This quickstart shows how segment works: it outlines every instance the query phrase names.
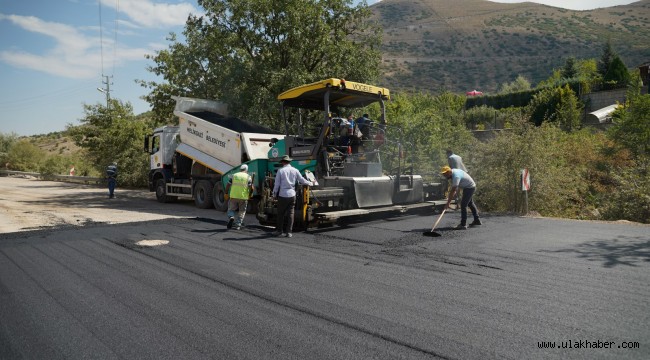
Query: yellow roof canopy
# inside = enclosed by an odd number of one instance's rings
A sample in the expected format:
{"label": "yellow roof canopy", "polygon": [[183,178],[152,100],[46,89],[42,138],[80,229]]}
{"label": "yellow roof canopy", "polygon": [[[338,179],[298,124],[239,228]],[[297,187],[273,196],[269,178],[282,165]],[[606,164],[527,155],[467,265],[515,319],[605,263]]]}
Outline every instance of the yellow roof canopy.
{"label": "yellow roof canopy", "polygon": [[329,101],[331,106],[353,108],[364,107],[380,100],[390,100],[390,93],[388,89],[371,85],[343,80],[343,79],[330,78],[328,79],[300,86],[286,91],[278,96],[278,100],[282,101],[284,106],[295,107],[320,110],[324,108],[324,99],[325,95],[329,90],[330,94]]}

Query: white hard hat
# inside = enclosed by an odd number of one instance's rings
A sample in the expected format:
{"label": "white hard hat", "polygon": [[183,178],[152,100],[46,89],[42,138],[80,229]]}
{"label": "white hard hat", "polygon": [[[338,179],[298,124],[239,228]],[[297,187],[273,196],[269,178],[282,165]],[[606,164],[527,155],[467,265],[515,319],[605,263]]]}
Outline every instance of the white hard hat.
{"label": "white hard hat", "polygon": [[240,168],[241,171],[247,171],[248,169],[248,165],[246,164],[242,164]]}

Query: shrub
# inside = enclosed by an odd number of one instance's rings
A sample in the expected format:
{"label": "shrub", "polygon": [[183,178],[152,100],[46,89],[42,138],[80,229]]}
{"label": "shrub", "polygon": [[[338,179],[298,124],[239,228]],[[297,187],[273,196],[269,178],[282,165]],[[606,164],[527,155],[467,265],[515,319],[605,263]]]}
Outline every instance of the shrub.
{"label": "shrub", "polygon": [[604,219],[611,220],[616,220],[623,219],[631,221],[646,223],[650,223],[650,158],[646,157],[637,161],[637,166],[622,168],[612,173],[612,178],[615,185],[615,190],[604,193],[602,198],[603,208],[602,214]]}
{"label": "shrub", "polygon": [[587,184],[581,180],[581,171],[575,171],[574,165],[567,162],[565,147],[567,135],[556,126],[545,124],[539,127],[520,121],[513,130],[499,133],[494,140],[481,144],[476,150],[479,167],[472,173],[477,183],[477,200],[485,210],[500,212],[517,212],[522,210],[523,195],[520,182],[520,170],[527,167],[531,175],[531,189],[529,193],[529,210],[534,210],[545,216],[575,216],[583,194],[588,192]]}
{"label": "shrub", "polygon": [[18,141],[11,146],[7,154],[7,161],[11,164],[10,166],[12,170],[25,171],[29,172],[38,171],[41,160],[44,156],[44,152],[38,147],[29,141],[24,139]]}

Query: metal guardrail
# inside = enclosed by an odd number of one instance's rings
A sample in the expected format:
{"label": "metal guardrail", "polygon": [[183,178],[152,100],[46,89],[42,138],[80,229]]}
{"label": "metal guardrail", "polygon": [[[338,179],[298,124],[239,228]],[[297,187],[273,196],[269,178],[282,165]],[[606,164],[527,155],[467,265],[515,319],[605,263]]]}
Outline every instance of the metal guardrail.
{"label": "metal guardrail", "polygon": [[0,176],[7,176],[11,175],[24,176],[30,176],[46,180],[54,180],[58,181],[75,183],[90,184],[94,184],[98,185],[106,181],[104,178],[81,176],[59,175],[44,175],[40,173],[34,172],[27,172],[7,170],[0,170]]}

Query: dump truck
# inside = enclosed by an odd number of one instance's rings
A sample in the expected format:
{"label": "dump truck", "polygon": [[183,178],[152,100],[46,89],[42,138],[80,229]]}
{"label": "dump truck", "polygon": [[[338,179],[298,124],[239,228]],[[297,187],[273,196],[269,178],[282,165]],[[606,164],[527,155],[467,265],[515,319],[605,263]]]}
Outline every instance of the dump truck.
{"label": "dump truck", "polygon": [[[229,116],[227,105],[219,101],[184,97],[172,97],[176,102],[174,113],[179,119],[179,125],[156,128],[152,133],[144,138],[144,150],[150,154],[150,168],[148,176],[149,190],[155,192],[157,200],[164,203],[182,199],[192,199],[198,208],[215,208],[223,211],[227,211],[227,197],[224,191],[226,182],[221,182],[223,174],[248,161],[267,157],[269,146],[272,142],[281,140],[285,136],[270,129],[244,120]],[[251,168],[251,174],[255,174],[255,170]]]}
{"label": "dump truck", "polygon": [[[403,145],[402,140],[389,138],[391,133],[399,134],[399,130],[389,131],[386,121],[385,101],[391,100],[389,89],[366,84],[331,78],[288,90],[278,96],[284,121],[285,133],[272,139],[266,156],[245,162],[251,172],[256,173],[254,198],[257,220],[264,225],[275,225],[277,217],[277,203],[273,198],[273,189],[276,171],[281,167],[280,161],[285,154],[292,158],[291,165],[314,183],[313,187],[296,185],[297,195],[294,230],[333,225],[341,219],[379,213],[400,213],[424,207],[434,208],[444,205],[444,184],[436,182],[425,182],[421,175],[413,174],[413,167],[407,168],[402,161]],[[355,136],[356,130],[342,115],[355,111],[361,113],[365,107],[378,104],[380,115],[378,121],[365,124],[362,138]],[[386,156],[393,156],[393,170],[383,169],[382,158]],[[222,189],[229,179],[238,170],[234,168],[221,177]],[[310,114],[314,116],[319,127],[310,132],[308,128],[315,121],[304,121]],[[298,124],[297,135],[289,134],[290,124]]]}

